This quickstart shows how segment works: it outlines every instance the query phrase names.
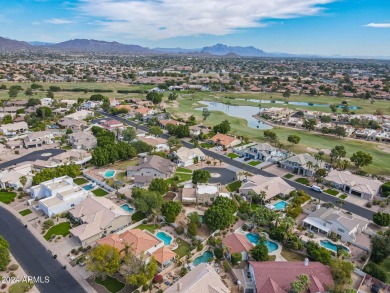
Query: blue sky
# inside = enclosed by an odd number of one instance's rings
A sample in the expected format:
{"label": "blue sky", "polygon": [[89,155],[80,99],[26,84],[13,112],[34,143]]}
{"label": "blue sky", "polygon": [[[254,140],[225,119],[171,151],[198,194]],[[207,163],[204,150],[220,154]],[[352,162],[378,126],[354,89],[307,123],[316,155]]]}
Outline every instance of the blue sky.
{"label": "blue sky", "polygon": [[136,44],[151,47],[172,47],[197,48],[218,43],[245,46],[252,45],[268,52],[278,52],[332,55],[390,56],[390,0],[232,0],[71,0],[65,1],[55,0],[0,0],[0,36],[27,41],[37,41],[58,42],[76,38],[90,38]]}

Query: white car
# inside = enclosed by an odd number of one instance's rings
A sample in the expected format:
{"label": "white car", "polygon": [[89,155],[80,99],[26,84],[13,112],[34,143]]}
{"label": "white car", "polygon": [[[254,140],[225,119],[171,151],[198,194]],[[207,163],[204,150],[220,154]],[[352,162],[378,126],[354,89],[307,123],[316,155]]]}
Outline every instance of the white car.
{"label": "white car", "polygon": [[323,192],[321,188],[315,185],[312,185],[310,188],[315,191],[321,193]]}

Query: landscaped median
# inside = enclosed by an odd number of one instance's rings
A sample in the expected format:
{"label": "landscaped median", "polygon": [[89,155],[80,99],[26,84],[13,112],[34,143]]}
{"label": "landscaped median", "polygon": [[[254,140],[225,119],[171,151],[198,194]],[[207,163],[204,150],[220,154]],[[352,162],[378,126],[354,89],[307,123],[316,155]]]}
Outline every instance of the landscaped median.
{"label": "landscaped median", "polygon": [[26,209],[19,212],[19,214],[23,216],[26,216],[32,213],[33,212],[29,209]]}

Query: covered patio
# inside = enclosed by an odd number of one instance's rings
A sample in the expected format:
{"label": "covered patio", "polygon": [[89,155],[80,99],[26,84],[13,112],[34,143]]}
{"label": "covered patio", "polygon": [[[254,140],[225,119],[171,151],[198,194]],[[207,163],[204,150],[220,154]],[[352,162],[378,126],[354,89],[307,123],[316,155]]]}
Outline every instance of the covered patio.
{"label": "covered patio", "polygon": [[312,231],[320,234],[326,235],[329,233],[330,229],[330,228],[327,227],[318,222],[315,221],[309,218],[307,218],[303,220],[304,227],[306,227]]}

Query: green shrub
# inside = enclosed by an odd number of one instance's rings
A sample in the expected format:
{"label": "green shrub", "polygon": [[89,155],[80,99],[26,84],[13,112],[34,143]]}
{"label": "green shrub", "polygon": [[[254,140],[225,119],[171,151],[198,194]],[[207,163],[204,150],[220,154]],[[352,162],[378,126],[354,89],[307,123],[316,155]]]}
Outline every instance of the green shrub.
{"label": "green shrub", "polygon": [[7,268],[11,271],[16,271],[19,267],[19,265],[17,264],[13,264],[11,265]]}
{"label": "green shrub", "polygon": [[363,271],[377,279],[383,282],[386,282],[387,280],[386,272],[384,271],[378,266],[374,263],[369,263],[364,267]]}
{"label": "green shrub", "polygon": [[238,262],[242,261],[242,254],[240,253],[235,253],[231,254],[231,261],[233,265],[237,265],[238,263]]}

